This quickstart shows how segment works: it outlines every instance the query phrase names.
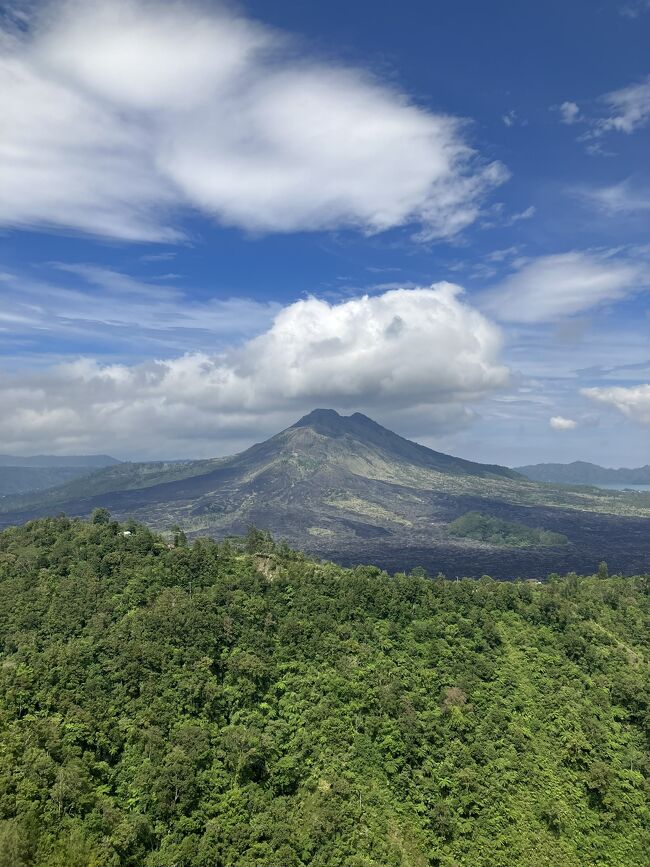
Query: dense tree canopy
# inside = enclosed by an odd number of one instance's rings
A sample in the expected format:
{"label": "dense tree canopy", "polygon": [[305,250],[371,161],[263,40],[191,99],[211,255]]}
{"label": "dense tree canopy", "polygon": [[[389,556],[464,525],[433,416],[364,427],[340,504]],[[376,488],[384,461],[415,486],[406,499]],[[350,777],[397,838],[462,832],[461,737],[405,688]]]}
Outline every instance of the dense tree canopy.
{"label": "dense tree canopy", "polygon": [[449,524],[449,534],[461,538],[468,538],[509,547],[546,546],[557,546],[567,544],[568,540],[566,535],[541,528],[535,528],[515,522],[508,521],[478,512],[473,511],[460,516]]}
{"label": "dense tree canopy", "polygon": [[545,585],[388,575],[373,567],[346,568],[313,562],[253,530],[243,541],[189,543],[177,531],[172,544],[134,522],[125,527],[98,513],[89,524],[59,516],[0,533],[0,867],[114,867],[118,865],[239,867],[480,865],[486,867],[581,865],[641,865],[650,851],[648,797],[648,657],[650,638],[650,578],[552,576]]}

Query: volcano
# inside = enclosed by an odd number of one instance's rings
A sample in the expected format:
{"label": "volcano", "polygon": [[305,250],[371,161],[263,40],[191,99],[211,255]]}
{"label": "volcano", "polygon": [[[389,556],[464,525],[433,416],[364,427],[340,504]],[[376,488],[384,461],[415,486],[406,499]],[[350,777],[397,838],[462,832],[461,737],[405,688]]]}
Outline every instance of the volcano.
{"label": "volcano", "polygon": [[[643,509],[623,517],[621,495],[576,492],[537,483],[504,466],[477,463],[441,453],[399,436],[361,413],[344,416],[332,409],[316,409],[283,431],[235,456],[210,460],[163,463],[124,463],[108,467],[80,480],[27,497],[2,498],[0,524],[5,526],[48,514],[88,515],[94,508],[105,507],[121,519],[133,517],[163,531],[177,524],[190,536],[206,535],[218,538],[243,534],[252,524],[310,553],[346,564],[375,563],[391,570],[408,570],[419,564],[430,571],[475,576],[487,573],[499,577],[539,577],[553,571],[592,571],[602,558],[624,573],[647,568],[649,519]],[[468,512],[564,534],[569,542],[560,549],[526,547],[506,549],[489,541],[452,537],[447,525]]]}

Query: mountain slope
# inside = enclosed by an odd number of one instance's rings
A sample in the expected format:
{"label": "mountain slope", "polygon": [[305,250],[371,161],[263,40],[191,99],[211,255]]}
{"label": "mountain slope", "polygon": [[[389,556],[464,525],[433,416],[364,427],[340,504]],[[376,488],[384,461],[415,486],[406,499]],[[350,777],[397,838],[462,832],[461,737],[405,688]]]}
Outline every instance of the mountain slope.
{"label": "mountain slope", "polygon": [[650,484],[650,464],[637,468],[621,468],[615,469],[602,467],[595,464],[581,461],[577,461],[566,464],[556,463],[544,463],[517,467],[516,471],[532,480],[545,483],[557,483],[575,485],[621,484]]}
{"label": "mountain slope", "polygon": [[[124,464],[102,470],[86,478],[47,492],[43,498],[6,498],[0,505],[0,523],[7,526],[36,516],[61,512],[84,516],[97,507],[107,508],[121,518],[134,517],[162,531],[178,523],[188,534],[218,537],[244,533],[252,523],[304,550],[343,562],[374,561],[393,570],[421,564],[431,570],[470,575],[490,574],[512,578],[520,574],[543,575],[551,571],[590,570],[603,558],[622,571],[642,571],[647,559],[650,498],[562,490],[536,484],[505,467],[479,464],[442,454],[396,435],[359,413],[345,418],[332,410],[316,410],[282,432],[230,458],[165,464]],[[534,538],[527,528],[565,535],[569,543],[557,548],[528,546],[518,550],[450,534],[448,525],[466,512],[478,512],[520,528],[519,536]]]}

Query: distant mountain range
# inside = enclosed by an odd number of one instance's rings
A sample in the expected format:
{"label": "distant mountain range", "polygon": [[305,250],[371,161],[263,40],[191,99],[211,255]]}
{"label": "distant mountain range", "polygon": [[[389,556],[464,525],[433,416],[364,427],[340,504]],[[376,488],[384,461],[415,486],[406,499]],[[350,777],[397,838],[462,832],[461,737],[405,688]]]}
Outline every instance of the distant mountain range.
{"label": "distant mountain range", "polygon": [[[101,506],[122,519],[133,517],[165,532],[177,524],[190,535],[208,535],[218,538],[244,533],[252,524],[312,554],[344,563],[373,562],[393,571],[422,565],[430,572],[470,575],[491,574],[498,577],[541,576],[553,571],[592,571],[603,558],[615,569],[628,572],[639,571],[650,563],[650,497],[556,489],[536,484],[508,467],[477,463],[437,452],[395,434],[360,413],[344,417],[329,409],[315,410],[287,429],[233,457],[196,461],[115,464],[47,491],[0,499],[0,525],[20,523],[33,517],[61,512],[82,516]],[[448,526],[466,513],[478,513],[472,520],[499,531],[482,533],[481,539],[455,536]],[[555,548],[548,540],[562,540]],[[536,546],[530,539],[546,540]],[[529,528],[549,532],[529,533]]]}
{"label": "distant mountain range", "polygon": [[116,459],[107,455],[96,454],[86,455],[67,455],[63,456],[53,455],[42,455],[20,456],[0,454],[0,467],[13,466],[43,468],[87,468],[91,470],[121,463]]}
{"label": "distant mountain range", "polygon": [[120,463],[115,458],[105,455],[59,456],[47,455],[19,456],[0,454],[0,496],[7,495],[22,494],[44,490],[90,474],[101,468]]}
{"label": "distant mountain range", "polygon": [[645,485],[650,484],[650,465],[632,469],[628,468],[611,469],[602,467],[595,464],[581,461],[576,461],[567,464],[555,463],[543,463],[518,467],[516,471],[532,480],[545,483],[579,485],[617,484],[624,485]]}

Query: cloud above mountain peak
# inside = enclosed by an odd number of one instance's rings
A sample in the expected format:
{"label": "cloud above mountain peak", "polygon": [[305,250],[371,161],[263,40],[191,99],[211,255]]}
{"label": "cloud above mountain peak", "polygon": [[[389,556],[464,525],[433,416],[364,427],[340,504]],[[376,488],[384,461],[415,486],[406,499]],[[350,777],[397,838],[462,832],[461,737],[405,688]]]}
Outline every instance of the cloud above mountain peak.
{"label": "cloud above mountain peak", "polygon": [[317,404],[389,413],[414,410],[425,411],[443,428],[463,426],[470,417],[468,405],[508,385],[508,369],[500,362],[501,336],[499,329],[460,298],[461,289],[449,283],[427,288],[393,290],[332,303],[312,297],[283,307],[267,330],[239,346],[218,354],[196,352],[173,358],[132,365],[99,363],[86,358],[40,370],[1,377],[0,394],[6,412],[0,420],[0,438],[15,451],[36,450],[46,447],[81,448],[90,443],[128,449],[141,430],[148,430],[147,453],[168,455],[194,445],[207,455],[219,437],[226,440],[231,432],[251,438],[261,426],[271,432]]}

